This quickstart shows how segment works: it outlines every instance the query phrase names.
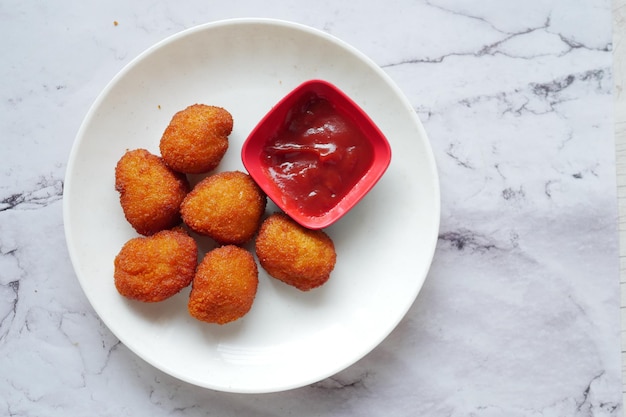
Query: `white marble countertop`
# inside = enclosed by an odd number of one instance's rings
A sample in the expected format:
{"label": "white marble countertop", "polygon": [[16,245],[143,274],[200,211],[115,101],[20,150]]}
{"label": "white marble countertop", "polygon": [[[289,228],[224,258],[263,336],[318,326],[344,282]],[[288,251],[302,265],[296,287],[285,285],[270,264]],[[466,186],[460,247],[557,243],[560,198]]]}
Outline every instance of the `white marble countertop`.
{"label": "white marble countertop", "polygon": [[[613,119],[612,21],[624,16],[623,1],[548,2],[537,0],[515,3],[449,0],[327,3],[303,6],[292,2],[122,1],[118,0],[86,2],[63,0],[53,3],[8,1],[0,5],[1,65],[0,170],[0,415],[27,416],[97,415],[101,416],[316,415],[350,416],[379,415],[480,416],[616,416],[622,414],[618,221],[614,121],[624,124],[624,117]],[[336,375],[311,386],[275,394],[249,395],[215,392],[184,383],[148,365],[119,342],[94,313],[76,279],[65,245],[62,216],[63,183],[69,152],[83,117],[101,90],[123,66],[148,47],[170,35],[199,24],[234,17],[270,17],[302,23],[325,31],[353,45],[380,65],[406,94],[428,133],[438,165],[442,197],[440,238],[431,271],[411,311],[386,340],[359,362]]]}
{"label": "white marble countertop", "polygon": [[626,379],[626,326],[626,205],[626,96],[623,91],[624,81],[626,77],[626,23],[626,0],[613,0],[613,76],[614,82],[615,126],[616,167],[618,191],[619,213],[620,261],[621,319],[622,336],[621,340],[622,348],[622,382],[624,399],[626,399],[626,390],[624,383]]}

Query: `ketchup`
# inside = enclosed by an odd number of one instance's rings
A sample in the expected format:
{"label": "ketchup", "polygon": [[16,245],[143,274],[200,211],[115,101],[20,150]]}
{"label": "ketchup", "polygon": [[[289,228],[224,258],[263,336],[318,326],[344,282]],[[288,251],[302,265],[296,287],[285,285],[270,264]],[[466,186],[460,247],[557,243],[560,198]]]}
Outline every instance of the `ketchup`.
{"label": "ketchup", "polygon": [[316,95],[311,95],[303,100],[288,114],[284,123],[265,146],[262,157],[264,168],[281,190],[303,214],[311,216],[320,216],[335,206],[359,180],[365,173],[371,164],[374,154],[372,146],[352,121],[345,115],[340,112],[327,100]]}

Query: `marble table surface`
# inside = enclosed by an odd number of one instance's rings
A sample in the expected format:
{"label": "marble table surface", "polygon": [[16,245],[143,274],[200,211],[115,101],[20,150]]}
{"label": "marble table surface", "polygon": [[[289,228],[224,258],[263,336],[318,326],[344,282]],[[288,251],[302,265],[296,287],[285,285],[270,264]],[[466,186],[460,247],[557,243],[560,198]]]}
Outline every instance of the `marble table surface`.
{"label": "marble table surface", "polygon": [[622,352],[622,374],[623,398],[626,399],[626,387],[624,383],[626,379],[626,325],[626,97],[623,90],[626,73],[626,19],[626,0],[613,0],[613,68],[615,116],[615,131],[616,167],[618,191],[619,219],[620,263],[621,322],[622,334],[621,338]]}
{"label": "marble table surface", "polygon": [[[330,2],[301,4],[274,0],[262,2],[159,1],[27,2],[8,0],[0,4],[0,106],[0,393],[0,415],[23,416],[207,416],[211,415],[302,416],[426,415],[433,416],[617,416],[623,414],[620,345],[620,270],[614,121],[612,11],[620,11],[609,0],[500,2],[455,0]],[[62,202],[68,156],[82,119],[104,86],[131,60],[153,44],[177,32],[203,23],[237,17],[269,17],[301,23],[325,31],[347,42],[374,60],[404,92],[426,128],[438,165],[442,206],[439,240],[430,272],[411,310],[390,335],[366,357],[336,375],[306,387],[272,394],[237,394],[212,391],[182,382],[144,362],[116,339],[91,308],[76,278],[65,243]]]}

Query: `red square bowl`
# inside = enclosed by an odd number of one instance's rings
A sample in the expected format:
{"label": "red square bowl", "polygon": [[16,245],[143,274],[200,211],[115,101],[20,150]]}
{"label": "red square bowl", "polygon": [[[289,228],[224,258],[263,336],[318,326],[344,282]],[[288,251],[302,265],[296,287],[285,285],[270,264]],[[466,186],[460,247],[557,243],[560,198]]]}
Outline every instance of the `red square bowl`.
{"label": "red square bowl", "polygon": [[360,107],[336,86],[321,80],[311,80],[301,84],[279,101],[251,132],[242,147],[242,161],[250,175],[277,206],[302,226],[312,229],[321,229],[334,223],[358,203],[372,188],[386,171],[391,159],[390,145],[380,130]]}

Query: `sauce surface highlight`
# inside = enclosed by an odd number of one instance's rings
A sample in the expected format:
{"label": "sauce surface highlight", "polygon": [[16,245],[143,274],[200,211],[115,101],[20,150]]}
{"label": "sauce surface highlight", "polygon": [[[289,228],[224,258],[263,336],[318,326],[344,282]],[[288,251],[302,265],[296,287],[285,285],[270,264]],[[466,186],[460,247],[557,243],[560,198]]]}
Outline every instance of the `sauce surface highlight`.
{"label": "sauce surface highlight", "polygon": [[285,196],[284,203],[292,202],[302,213],[311,216],[320,216],[336,205],[358,181],[371,165],[374,153],[372,146],[352,121],[340,112],[326,99],[313,95],[305,99],[292,109],[274,137],[270,139],[264,149],[262,159],[266,172],[274,181]]}

